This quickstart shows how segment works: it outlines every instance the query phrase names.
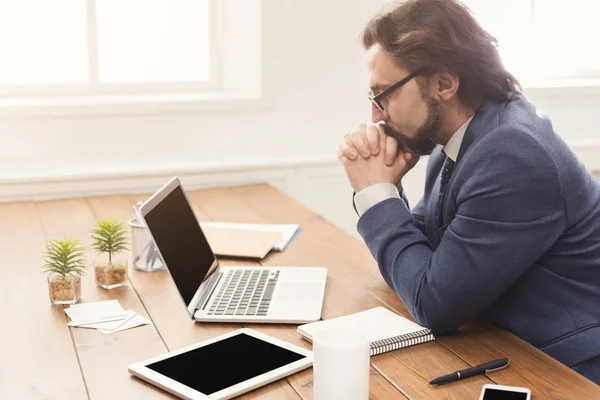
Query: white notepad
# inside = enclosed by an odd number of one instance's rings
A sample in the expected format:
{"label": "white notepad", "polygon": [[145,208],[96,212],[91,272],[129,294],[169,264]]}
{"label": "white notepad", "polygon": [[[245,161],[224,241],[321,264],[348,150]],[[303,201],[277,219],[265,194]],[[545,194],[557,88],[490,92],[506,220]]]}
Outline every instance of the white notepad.
{"label": "white notepad", "polygon": [[312,342],[312,338],[316,331],[327,328],[350,328],[359,330],[366,333],[369,337],[371,344],[371,355],[375,355],[402,348],[434,340],[434,336],[431,330],[423,327],[383,307],[378,307],[369,310],[345,316],[322,321],[315,322],[299,326],[297,330],[301,335],[305,339]]}

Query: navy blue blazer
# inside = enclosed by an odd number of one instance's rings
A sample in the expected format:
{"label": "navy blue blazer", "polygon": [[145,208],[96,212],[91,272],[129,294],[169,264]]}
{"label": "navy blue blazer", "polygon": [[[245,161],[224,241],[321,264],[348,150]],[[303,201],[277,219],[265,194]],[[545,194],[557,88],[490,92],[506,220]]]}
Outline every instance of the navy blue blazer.
{"label": "navy blue blazer", "polygon": [[370,208],[359,219],[358,230],[378,263],[383,278],[398,295],[416,321],[440,334],[454,330],[475,316],[480,316],[515,334],[595,382],[600,384],[600,185],[564,141],[555,133],[549,119],[537,113],[535,107],[519,93],[513,93],[505,103],[485,102],[476,113],[465,134],[442,204],[440,222],[434,216],[439,193],[440,173],[445,157],[439,145],[429,158],[423,199],[410,211],[406,199],[388,199]]}

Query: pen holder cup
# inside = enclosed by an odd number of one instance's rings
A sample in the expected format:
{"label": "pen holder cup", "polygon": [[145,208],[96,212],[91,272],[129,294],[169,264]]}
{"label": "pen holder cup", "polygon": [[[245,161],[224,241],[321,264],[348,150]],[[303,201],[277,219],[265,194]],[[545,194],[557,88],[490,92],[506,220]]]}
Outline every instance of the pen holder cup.
{"label": "pen holder cup", "polygon": [[132,265],[134,269],[141,271],[150,272],[157,271],[165,269],[165,265],[159,254],[158,250],[145,226],[135,218],[128,221],[128,224],[131,228]]}

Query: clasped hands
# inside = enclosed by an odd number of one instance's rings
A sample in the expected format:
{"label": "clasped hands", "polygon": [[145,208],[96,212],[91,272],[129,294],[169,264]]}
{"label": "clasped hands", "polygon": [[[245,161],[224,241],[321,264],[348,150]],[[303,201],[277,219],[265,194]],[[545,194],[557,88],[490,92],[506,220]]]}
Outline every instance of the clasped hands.
{"label": "clasped hands", "polygon": [[361,124],[357,130],[344,136],[344,141],[337,150],[337,157],[343,165],[351,185],[356,193],[372,185],[379,183],[391,183],[398,186],[406,173],[415,166],[419,159],[416,155],[400,148],[396,138],[386,135],[381,124],[377,125]]}

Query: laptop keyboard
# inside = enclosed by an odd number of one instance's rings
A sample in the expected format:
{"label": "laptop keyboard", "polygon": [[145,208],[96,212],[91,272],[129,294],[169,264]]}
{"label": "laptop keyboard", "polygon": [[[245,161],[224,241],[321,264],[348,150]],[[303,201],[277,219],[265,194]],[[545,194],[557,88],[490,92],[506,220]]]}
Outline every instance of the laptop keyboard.
{"label": "laptop keyboard", "polygon": [[226,273],[224,282],[211,305],[207,315],[244,316],[266,316],[280,272],[279,270],[233,270]]}

